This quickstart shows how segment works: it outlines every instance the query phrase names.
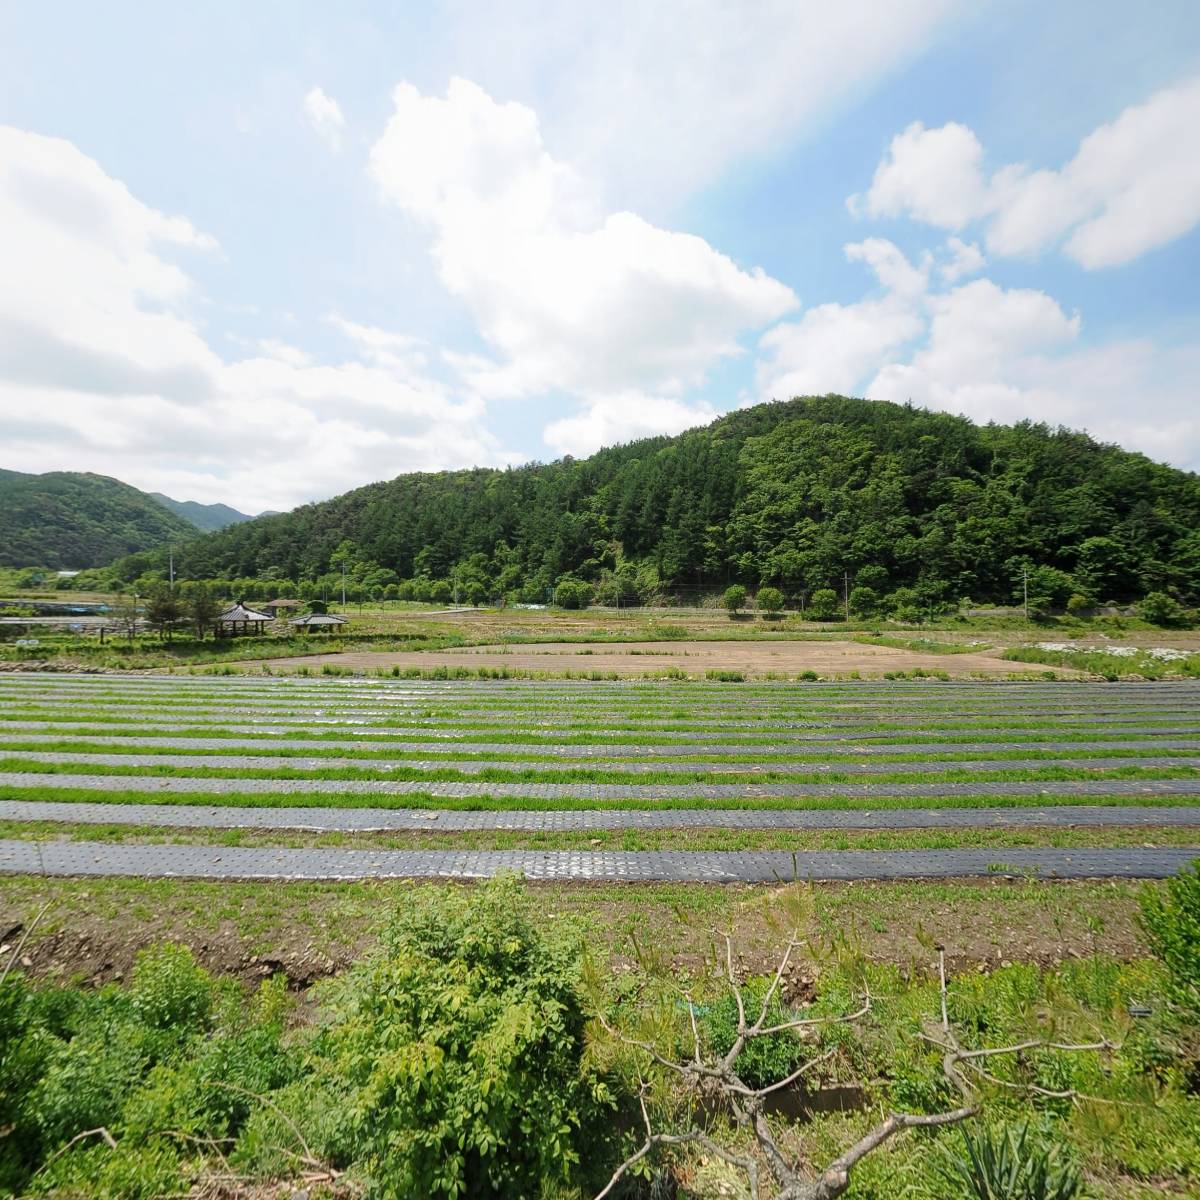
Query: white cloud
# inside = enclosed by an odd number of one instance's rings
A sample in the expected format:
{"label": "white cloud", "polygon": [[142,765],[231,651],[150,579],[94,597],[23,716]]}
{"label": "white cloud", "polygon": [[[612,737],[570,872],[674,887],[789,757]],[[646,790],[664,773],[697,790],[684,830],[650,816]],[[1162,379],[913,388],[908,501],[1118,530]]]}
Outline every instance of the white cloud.
{"label": "white cloud", "polygon": [[314,86],[305,96],[302,103],[304,115],[317,135],[334,151],[340,150],[341,137],[345,121],[340,105],[319,86]]}
{"label": "white cloud", "polygon": [[5,466],[23,470],[93,470],[173,495],[228,502],[248,511],[285,507],[405,471],[510,461],[484,427],[484,403],[476,397],[458,397],[405,356],[407,338],[344,321],[355,354],[336,365],[318,365],[304,350],[276,339],[262,339],[249,356],[228,364],[215,353],[187,311],[193,288],[186,273],[168,253],[210,251],[215,243],[181,218],[167,216],[142,203],[69,142],[0,127],[0,350],[0,408]]}
{"label": "white cloud", "polygon": [[[798,321],[783,322],[762,336],[757,370],[758,400],[835,391],[961,413],[978,422],[1034,420],[1089,430],[1093,435],[1191,469],[1200,466],[1200,423],[1195,420],[1195,380],[1200,377],[1200,346],[1161,346],[1147,339],[1126,339],[1099,345],[1081,345],[1082,320],[1044,292],[1032,289],[1005,289],[985,277],[943,290],[930,289],[928,258],[915,268],[894,245],[878,238],[846,246],[847,257],[872,267],[883,289],[854,304],[822,304],[806,310]],[[951,238],[952,268],[964,259],[973,270],[979,250]]]}
{"label": "white cloud", "polygon": [[851,392],[899,348],[922,333],[925,326],[920,307],[928,280],[927,270],[914,267],[896,246],[885,240],[875,238],[845,246],[847,259],[867,263],[885,289],[885,295],[848,305],[829,303],[809,308],[798,322],[782,322],[762,337],[756,376],[761,399],[786,398],[796,395]]}
{"label": "white cloud", "polygon": [[515,96],[543,113],[549,142],[572,148],[573,159],[590,177],[603,181],[611,205],[661,214],[692,192],[719,177],[736,160],[771,154],[797,137],[815,131],[836,110],[859,97],[929,46],[965,6],[958,0],[844,0],[836,5],[817,0],[761,0],[753,4],[730,4],[722,0],[690,0],[685,6],[614,0],[602,5],[563,4],[547,0],[514,0],[502,6],[454,5],[461,18],[452,57],[457,72],[477,80],[494,95]]}
{"label": "white cloud", "polygon": [[974,132],[962,124],[951,122],[938,129],[926,129],[921,122],[915,122],[894,137],[876,172],[866,196],[851,195],[846,203],[852,212],[874,217],[893,217],[907,214],[919,220],[945,228],[958,229],[988,210],[989,199],[981,171],[983,148]]}
{"label": "white cloud", "polygon": [[982,166],[982,147],[972,131],[957,123],[929,130],[917,122],[893,139],[865,197],[850,197],[851,210],[873,216],[908,216],[946,229],[959,229],[976,220],[987,222],[987,249],[1001,255],[1034,254],[1062,240],[1064,253],[1087,269],[1121,265],[1188,232],[1200,219],[1200,158],[1191,149],[1200,119],[1200,82],[1199,78],[1155,93],[1144,104],[1128,107],[1112,122],[1099,127],[1083,139],[1076,154],[1058,170],[1032,170],[1022,163],[1004,166],[987,179]]}
{"label": "white cloud", "polygon": [[525,395],[560,390],[588,399],[635,392],[675,396],[698,383],[715,362],[740,353],[739,335],[769,323],[796,305],[792,290],[757,269],[746,272],[699,237],[657,228],[630,211],[606,215],[577,173],[553,157],[544,146],[536,115],[520,103],[499,104],[474,83],[454,78],[444,98],[424,96],[408,83],[394,89],[394,113],[371,155],[371,168],[384,196],[433,230],[433,251],[442,281],[467,307],[498,359],[458,358],[471,386],[489,395]]}
{"label": "white cloud", "polygon": [[967,243],[954,235],[946,240],[945,247],[951,258],[939,265],[938,272],[944,283],[951,284],[968,275],[974,274],[983,269],[986,264],[986,259],[976,243]]}
{"label": "white cloud", "polygon": [[716,410],[706,403],[688,404],[674,398],[631,392],[597,398],[588,403],[578,414],[552,422],[545,429],[544,440],[557,454],[584,457],[605,446],[652,436],[675,434],[685,429],[708,423],[717,416]]}

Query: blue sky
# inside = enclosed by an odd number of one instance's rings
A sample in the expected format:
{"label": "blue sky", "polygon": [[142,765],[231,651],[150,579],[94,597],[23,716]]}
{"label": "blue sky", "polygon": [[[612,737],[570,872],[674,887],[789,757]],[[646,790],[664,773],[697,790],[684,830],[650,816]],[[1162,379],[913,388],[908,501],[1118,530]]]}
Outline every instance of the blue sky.
{"label": "blue sky", "polygon": [[183,498],[279,509],[409,470],[526,462],[701,423],[737,406],[799,393],[838,391],[964,412],[975,420],[1031,418],[1076,426],[1182,466],[1200,467],[1200,154],[1200,10],[1193,3],[954,3],[796,3],[567,6],[518,0],[504,6],[280,3],[0,5],[0,456],[0,467],[95,470]]}

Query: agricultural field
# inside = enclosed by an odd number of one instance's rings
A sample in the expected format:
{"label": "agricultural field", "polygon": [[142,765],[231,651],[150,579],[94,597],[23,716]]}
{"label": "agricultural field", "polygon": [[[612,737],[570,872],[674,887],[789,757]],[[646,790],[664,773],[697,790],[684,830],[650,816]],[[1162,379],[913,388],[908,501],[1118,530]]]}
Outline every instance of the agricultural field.
{"label": "agricultural field", "polygon": [[[0,679],[0,819],[10,823],[0,862],[9,873],[311,879],[481,876],[510,868],[531,878],[689,883],[984,876],[1147,877],[1174,873],[1200,844],[1200,689],[1191,681],[1163,684],[865,682],[844,684],[411,681],[238,677],[81,677],[14,675]],[[102,848],[89,831],[106,830]]]}
{"label": "agricultural field", "polygon": [[[818,1032],[767,1038],[737,1069],[756,1086],[803,1071],[770,1112],[777,1150],[791,1163],[829,1161],[879,1119],[880,1106],[934,1113],[953,1107],[940,1044],[989,1068],[962,1081],[982,1140],[1028,1129],[1026,1153],[1097,1198],[1187,1194],[1200,1177],[1200,1124],[1187,1079],[1192,1025],[1175,1015],[1171,953],[1178,918],[1146,922],[1200,855],[1200,684],[905,679],[844,681],[401,679],[360,676],[13,673],[0,677],[0,923],[10,976],[0,1001],[15,1004],[20,1063],[40,1062],[12,1112],[29,1154],[0,1150],[0,1182],[54,1196],[327,1196],[443,1194],[406,1176],[447,1160],[381,1153],[389,1135],[352,1115],[371,1112],[420,1131],[449,1119],[508,1161],[480,1121],[514,1121],[587,1088],[562,1116],[564,1142],[541,1160],[543,1196],[745,1196],[741,1161],[768,1167],[748,1130],[706,1118],[717,1153],[680,1146],[605,1194],[605,1180],[638,1150],[637,1104],[665,1130],[677,1127],[691,1101],[669,1068],[649,1090],[644,1029],[670,1054],[693,1017],[698,1054],[723,1053],[738,1026],[737,999]],[[504,1098],[475,1100],[454,1062],[429,1077],[416,1107],[376,1104],[384,1041],[419,1036],[380,997],[418,995],[440,1029],[468,1020]],[[951,1131],[903,1137],[856,1169],[851,1198],[962,1196],[949,1163],[961,1140]],[[572,1033],[552,1024],[509,1063],[498,1031],[564,1006]],[[525,1082],[519,1062],[550,1045],[553,1079]],[[462,1010],[447,1000],[465,977],[478,990]],[[169,1041],[153,1030],[158,1011],[172,1013]],[[244,1096],[238,1108],[213,1103],[222,1088]],[[85,1130],[72,1089],[89,1095]],[[372,1047],[360,1061],[345,1037]]]}

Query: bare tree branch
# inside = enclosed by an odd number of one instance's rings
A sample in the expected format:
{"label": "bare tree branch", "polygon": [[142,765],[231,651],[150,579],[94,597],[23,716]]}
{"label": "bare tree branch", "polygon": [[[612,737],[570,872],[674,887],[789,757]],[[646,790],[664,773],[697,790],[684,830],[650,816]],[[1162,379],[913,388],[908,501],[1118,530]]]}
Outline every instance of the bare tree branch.
{"label": "bare tree branch", "polygon": [[40,922],[52,906],[52,902],[48,901],[43,906],[29,925],[23,932],[21,937],[0,974],[0,985],[5,981],[13,966],[17,962],[26,943]]}

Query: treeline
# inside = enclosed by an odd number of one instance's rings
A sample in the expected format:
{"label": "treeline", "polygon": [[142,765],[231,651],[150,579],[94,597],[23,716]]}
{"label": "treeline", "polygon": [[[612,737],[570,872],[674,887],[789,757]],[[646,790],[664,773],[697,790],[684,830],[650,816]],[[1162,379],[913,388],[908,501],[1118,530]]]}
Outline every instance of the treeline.
{"label": "treeline", "polygon": [[[1132,600],[1157,591],[1189,604],[1200,599],[1200,478],[1072,431],[1030,423],[978,426],[964,418],[886,403],[827,396],[767,404],[729,414],[701,429],[606,449],[588,458],[508,469],[411,474],[193,540],[175,555],[179,578],[214,581],[266,598],[266,592],[339,595],[343,577],[360,594],[436,599],[544,601],[565,583],[580,598],[639,603],[663,594],[721,590],[733,583],[776,588],[797,605],[824,589],[868,588],[882,599],[899,591],[926,609],[962,601],[1019,603],[1031,579],[1035,602],[1046,606]],[[80,586],[161,577],[165,551],[129,556],[103,575],[87,574]]]}

